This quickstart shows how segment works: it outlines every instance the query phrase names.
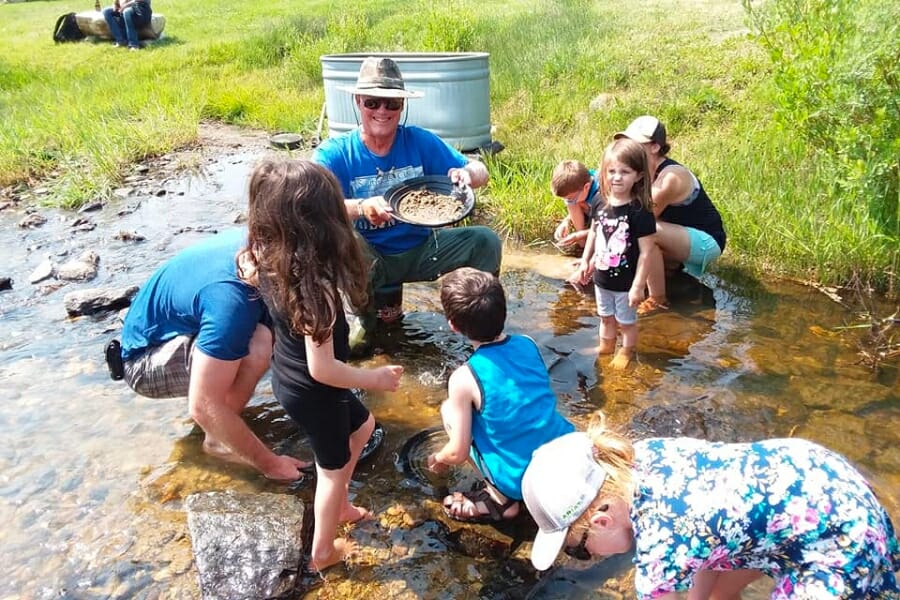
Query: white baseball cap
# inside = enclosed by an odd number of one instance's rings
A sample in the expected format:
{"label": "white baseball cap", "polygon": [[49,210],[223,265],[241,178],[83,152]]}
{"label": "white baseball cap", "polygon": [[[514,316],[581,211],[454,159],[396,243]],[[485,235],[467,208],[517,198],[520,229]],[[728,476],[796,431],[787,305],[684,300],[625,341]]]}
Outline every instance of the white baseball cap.
{"label": "white baseball cap", "polygon": [[625,130],[614,135],[615,140],[626,137],[640,143],[648,143],[653,142],[662,145],[666,144],[666,131],[664,126],[656,117],[645,115],[633,120]]}
{"label": "white baseball cap", "polygon": [[565,543],[569,527],[592,505],[608,473],[595,461],[593,443],[587,434],[580,432],[572,432],[543,445],[535,451],[522,479],[523,498],[530,513],[539,528],[531,552],[531,562],[537,570],[545,570],[551,566]]}

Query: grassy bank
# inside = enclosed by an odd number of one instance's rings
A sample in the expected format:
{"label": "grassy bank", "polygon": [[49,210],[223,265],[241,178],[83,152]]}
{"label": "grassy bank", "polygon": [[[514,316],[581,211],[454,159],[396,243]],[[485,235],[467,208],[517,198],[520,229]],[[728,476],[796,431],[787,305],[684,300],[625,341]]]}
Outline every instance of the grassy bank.
{"label": "grassy bank", "polygon": [[227,0],[186,3],[154,0],[154,9],[167,17],[166,37],[145,52],[131,53],[92,43],[52,45],[50,29],[58,14],[87,7],[65,0],[0,5],[0,185],[46,177],[54,178],[55,201],[71,207],[109,191],[129,163],[194,139],[199,120],[213,119],[275,131],[315,132],[323,97],[319,55],[371,51],[490,51],[492,122],[505,150],[488,160],[493,182],[483,197],[494,215],[497,230],[526,243],[546,239],[564,208],[550,197],[548,179],[555,162],[566,156],[595,166],[606,142],[635,115],[656,114],[667,124],[673,144],[672,156],[695,169],[722,212],[729,232],[728,259],[788,275],[838,284],[857,272],[883,290],[895,289],[898,260],[897,197],[875,219],[862,200],[854,204],[833,193],[837,178],[808,139],[776,119],[779,100],[771,51],[748,34],[746,14],[739,2],[723,0],[638,0],[622,5],[576,0],[524,0],[488,3],[460,0],[433,7],[431,2],[361,2],[352,7],[325,2],[271,2],[258,4]]}

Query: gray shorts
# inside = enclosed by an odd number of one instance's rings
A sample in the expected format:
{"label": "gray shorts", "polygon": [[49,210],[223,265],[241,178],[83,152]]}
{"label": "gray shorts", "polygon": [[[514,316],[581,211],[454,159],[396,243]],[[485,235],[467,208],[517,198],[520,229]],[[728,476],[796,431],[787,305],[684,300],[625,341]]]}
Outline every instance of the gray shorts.
{"label": "gray shorts", "polygon": [[182,335],[174,338],[159,346],[150,348],[137,358],[124,362],[124,380],[137,393],[143,396],[154,398],[163,398],[184,397],[188,395],[192,354],[194,346],[195,336]]}
{"label": "gray shorts", "polygon": [[628,292],[619,292],[606,290],[596,286],[596,303],[599,317],[604,317],[615,316],[616,321],[620,324],[625,325],[630,325],[637,322],[637,308],[629,306]]}

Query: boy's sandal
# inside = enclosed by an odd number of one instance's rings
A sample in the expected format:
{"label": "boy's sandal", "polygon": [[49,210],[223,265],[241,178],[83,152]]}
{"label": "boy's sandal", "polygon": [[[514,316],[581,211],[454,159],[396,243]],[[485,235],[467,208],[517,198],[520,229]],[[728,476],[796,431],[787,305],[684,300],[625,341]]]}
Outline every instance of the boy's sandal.
{"label": "boy's sandal", "polygon": [[649,297],[640,304],[637,309],[637,314],[643,316],[658,312],[669,310],[669,306],[665,298],[661,301],[653,297]]}
{"label": "boy's sandal", "polygon": [[[504,513],[513,506],[518,504],[518,500],[510,499],[501,504],[495,501],[484,487],[474,487],[470,492],[455,492],[444,499],[443,507],[447,517],[462,522],[483,524],[490,523],[496,523],[514,519],[519,513],[511,517],[504,517]],[[488,512],[484,513],[480,512],[479,503],[483,504]],[[461,509],[454,514],[450,509],[456,505]],[[464,510],[469,507],[475,513],[471,515],[465,514],[470,511]]]}

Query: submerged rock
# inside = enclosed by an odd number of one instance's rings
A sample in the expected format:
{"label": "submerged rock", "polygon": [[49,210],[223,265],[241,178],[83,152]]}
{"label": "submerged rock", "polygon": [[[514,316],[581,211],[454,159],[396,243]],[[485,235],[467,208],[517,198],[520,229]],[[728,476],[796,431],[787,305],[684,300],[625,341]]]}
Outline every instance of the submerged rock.
{"label": "submerged rock", "polygon": [[147,238],[135,231],[120,230],[119,233],[114,236],[114,239],[126,242],[138,242],[143,241]]}
{"label": "submerged rock", "polygon": [[187,518],[195,560],[199,574],[201,592],[203,599],[276,598],[287,596],[293,592],[302,573],[303,550],[302,539],[304,503],[295,496],[280,494],[241,494],[230,492],[209,492],[190,495],[186,500]]}
{"label": "submerged rock", "polygon": [[104,205],[103,202],[95,200],[84,205],[76,212],[80,213],[84,213],[97,211],[102,209]]}
{"label": "submerged rock", "polygon": [[138,290],[138,285],[120,288],[106,289],[93,288],[71,292],[64,297],[64,304],[68,315],[72,317],[84,315],[88,315],[110,310],[117,310],[130,305],[132,299]]}
{"label": "submerged rock", "polygon": [[718,391],[690,399],[676,399],[644,408],[633,417],[629,425],[630,434],[637,439],[649,437],[674,437],[685,436],[722,442],[746,442],[773,436],[778,424],[776,409],[760,401],[746,405],[737,401],[734,395],[726,391]]}
{"label": "submerged rock", "polygon": [[60,265],[57,269],[56,275],[58,279],[76,281],[84,281],[92,279],[97,275],[98,269],[99,257],[93,250],[85,250],[78,258]]}
{"label": "submerged rock", "polygon": [[28,215],[23,219],[19,222],[18,227],[25,229],[32,229],[38,227],[46,223],[47,220],[45,216],[37,213],[33,213]]}
{"label": "submerged rock", "polygon": [[32,284],[36,284],[44,280],[53,276],[55,272],[55,267],[49,255],[32,271],[29,277],[29,282]]}

